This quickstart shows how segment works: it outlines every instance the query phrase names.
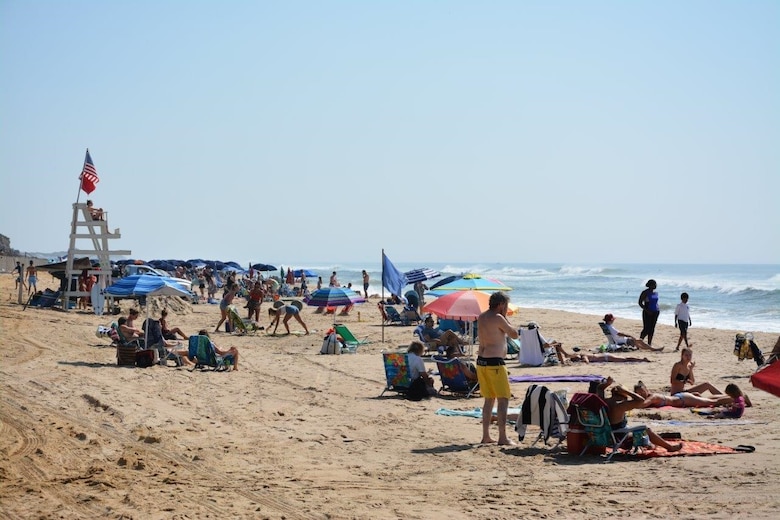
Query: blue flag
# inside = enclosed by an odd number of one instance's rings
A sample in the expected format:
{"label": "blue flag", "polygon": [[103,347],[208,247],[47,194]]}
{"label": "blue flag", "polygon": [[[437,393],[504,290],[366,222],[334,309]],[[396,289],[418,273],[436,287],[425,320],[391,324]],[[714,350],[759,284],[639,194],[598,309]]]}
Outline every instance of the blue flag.
{"label": "blue flag", "polygon": [[383,252],[382,271],[382,280],[383,286],[389,290],[393,294],[399,297],[402,297],[402,291],[405,285],[407,285],[406,276],[395,268],[393,264]]}

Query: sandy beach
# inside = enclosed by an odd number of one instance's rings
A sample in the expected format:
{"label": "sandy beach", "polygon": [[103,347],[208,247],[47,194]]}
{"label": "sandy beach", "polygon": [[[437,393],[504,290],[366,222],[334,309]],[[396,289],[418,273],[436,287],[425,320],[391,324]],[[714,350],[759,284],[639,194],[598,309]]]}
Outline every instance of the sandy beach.
{"label": "sandy beach", "polygon": [[[482,430],[478,418],[435,415],[437,408],[468,410],[481,406],[483,399],[442,397],[414,403],[386,392],[381,351],[410,343],[413,327],[393,326],[382,329],[376,300],[357,306],[349,316],[337,318],[357,335],[372,340],[354,355],[319,356],[323,333],[334,320],[305,308],[302,315],[313,334],[284,336],[212,334],[216,345],[240,349],[240,371],[220,373],[156,366],[147,369],[118,367],[110,340],[95,335],[96,326],[109,324],[115,317],[35,308],[21,309],[13,293],[13,276],[0,277],[0,328],[3,340],[0,421],[0,516],[7,518],[138,518],[400,519],[433,518],[777,518],[780,502],[776,494],[780,473],[779,398],[753,388],[747,379],[757,366],[750,360],[739,362],[732,353],[735,331],[692,328],[689,334],[694,345],[697,382],[708,381],[721,389],[733,381],[748,393],[754,405],[737,425],[722,421],[707,423],[685,409],[634,411],[629,422],[647,424],[658,432],[679,432],[684,440],[755,447],[755,453],[639,459],[624,457],[607,464],[597,456],[571,456],[561,447],[529,446],[537,431],[531,426],[525,441],[516,447],[478,446]],[[530,368],[508,361],[511,375],[602,374],[631,387],[639,378],[656,392],[668,388],[671,365],[679,359],[676,328],[659,324],[654,343],[666,351],[647,354],[653,363],[617,363]],[[605,342],[595,316],[543,310],[526,310],[518,300],[521,312],[509,320],[516,325],[538,321],[544,335],[572,347],[590,348]],[[219,318],[218,306],[203,304],[169,316],[169,323],[192,335],[202,327],[212,331]],[[753,331],[758,345],[768,353],[778,335]],[[619,318],[615,327],[638,336],[641,324]],[[551,383],[552,390],[585,391],[586,383]],[[520,406],[528,384],[514,384],[512,406]],[[38,288],[56,286],[46,274]],[[671,420],[704,422],[698,425],[670,424]],[[122,300],[123,312],[133,303]]]}

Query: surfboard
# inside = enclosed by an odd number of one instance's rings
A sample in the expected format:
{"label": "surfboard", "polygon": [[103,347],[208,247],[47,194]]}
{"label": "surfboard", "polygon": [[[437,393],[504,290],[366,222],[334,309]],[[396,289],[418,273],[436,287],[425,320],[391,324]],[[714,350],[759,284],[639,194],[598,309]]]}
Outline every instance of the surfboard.
{"label": "surfboard", "polygon": [[102,292],[98,284],[94,284],[90,292],[91,301],[95,315],[101,316],[104,312],[105,303],[106,297]]}

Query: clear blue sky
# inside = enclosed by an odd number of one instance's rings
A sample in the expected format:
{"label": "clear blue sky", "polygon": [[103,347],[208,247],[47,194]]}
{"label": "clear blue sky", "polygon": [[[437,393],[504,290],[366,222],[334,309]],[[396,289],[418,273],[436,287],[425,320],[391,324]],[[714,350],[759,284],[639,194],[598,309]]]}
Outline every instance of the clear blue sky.
{"label": "clear blue sky", "polygon": [[86,147],[91,151],[101,182],[90,198],[109,212],[109,224],[123,231],[118,246],[142,258],[207,258],[289,264],[319,261],[378,261],[383,247],[394,262],[780,263],[780,1],[588,1],[584,2],[332,1],[267,2],[135,1],[0,1],[0,230],[21,251],[47,252],[67,249],[71,215]]}

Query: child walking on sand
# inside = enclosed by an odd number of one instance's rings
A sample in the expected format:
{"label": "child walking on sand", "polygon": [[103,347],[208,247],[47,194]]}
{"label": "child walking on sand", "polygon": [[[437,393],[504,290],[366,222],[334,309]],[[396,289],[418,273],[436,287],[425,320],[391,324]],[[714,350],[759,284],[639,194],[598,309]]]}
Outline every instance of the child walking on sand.
{"label": "child walking on sand", "polygon": [[675,327],[680,329],[680,334],[677,346],[675,350],[678,351],[683,340],[685,341],[686,348],[690,347],[687,335],[688,328],[692,323],[689,310],[688,303],[689,296],[687,292],[683,292],[681,295],[681,302],[676,306],[675,313]]}

